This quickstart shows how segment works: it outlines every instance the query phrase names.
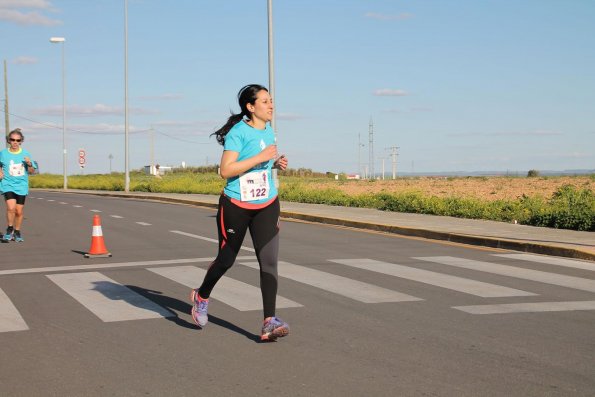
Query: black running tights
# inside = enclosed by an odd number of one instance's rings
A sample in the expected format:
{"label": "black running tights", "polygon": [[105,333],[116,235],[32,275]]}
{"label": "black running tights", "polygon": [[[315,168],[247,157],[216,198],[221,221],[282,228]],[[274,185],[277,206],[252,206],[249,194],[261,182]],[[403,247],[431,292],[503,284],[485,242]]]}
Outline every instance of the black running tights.
{"label": "black running tights", "polygon": [[279,244],[279,219],[280,209],[279,200],[275,199],[270,205],[260,209],[246,209],[233,204],[228,197],[221,195],[216,218],[218,230],[219,247],[217,256],[210,266],[199,289],[199,295],[205,299],[209,297],[213,288],[219,280],[234,263],[244,239],[247,230],[249,229],[260,267],[260,285],[262,294],[264,318],[275,316],[278,275],[277,268]]}

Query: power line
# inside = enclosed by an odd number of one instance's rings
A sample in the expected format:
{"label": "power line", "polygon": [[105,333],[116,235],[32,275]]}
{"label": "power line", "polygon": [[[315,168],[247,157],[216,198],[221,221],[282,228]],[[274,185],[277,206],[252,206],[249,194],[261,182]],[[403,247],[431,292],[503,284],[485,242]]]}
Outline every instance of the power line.
{"label": "power line", "polygon": [[[125,131],[87,131],[79,130],[71,128],[67,128],[67,132],[68,131],[75,133],[90,135],[122,135]],[[8,112],[9,115],[20,119],[28,121],[32,123],[46,127],[56,129],[60,129],[63,127],[42,122],[26,117],[15,114]],[[161,131],[156,130],[154,131],[158,133],[171,139],[176,140],[187,143],[203,145],[204,144],[210,144],[210,142],[198,142],[181,138],[165,133]],[[151,131],[150,127],[149,129],[138,130],[130,132],[132,134],[137,134]]]}

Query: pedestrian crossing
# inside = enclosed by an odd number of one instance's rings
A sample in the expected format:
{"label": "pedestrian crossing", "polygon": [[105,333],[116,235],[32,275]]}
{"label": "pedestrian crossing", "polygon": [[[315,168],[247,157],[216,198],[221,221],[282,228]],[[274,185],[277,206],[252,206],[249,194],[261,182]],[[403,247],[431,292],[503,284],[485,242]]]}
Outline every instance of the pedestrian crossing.
{"label": "pedestrian crossing", "polygon": [[74,273],[47,275],[49,279],[98,317],[105,322],[110,322],[156,318],[173,317],[173,313],[158,305],[139,294],[98,272],[83,272],[81,273]]}
{"label": "pedestrian crossing", "polygon": [[[595,310],[595,300],[571,301],[547,301],[548,296],[542,296],[544,302],[522,301],[526,297],[534,297],[539,295],[529,287],[522,290],[478,280],[485,274],[493,274],[591,293],[595,292],[595,279],[564,275],[556,272],[556,267],[574,268],[591,271],[595,270],[595,264],[575,260],[524,254],[492,254],[494,262],[447,256],[413,257],[414,263],[408,260],[408,265],[366,258],[346,259],[328,259],[326,263],[343,266],[347,269],[383,275],[383,280],[399,279],[413,281],[419,296],[414,296],[392,288],[383,287],[318,269],[284,261],[279,262],[279,277],[363,304],[420,302],[429,300],[424,294],[423,284],[437,287],[441,294],[456,293],[488,299],[493,298],[515,298],[515,302],[474,305],[453,306],[448,308],[474,315],[551,312],[585,310]],[[53,284],[102,321],[109,322],[161,319],[177,315],[101,272],[106,270],[141,266],[146,271],[184,287],[184,293],[201,282],[206,272],[203,264],[213,258],[194,258],[132,263],[119,263],[49,268],[28,269],[8,271],[0,274],[11,274],[50,273],[45,275]],[[259,287],[224,275],[211,294],[212,299],[240,311],[251,311],[262,310],[262,299]],[[7,294],[0,288],[0,332],[29,331],[29,326]],[[289,297],[278,295],[277,308],[304,308],[299,296]],[[260,267],[253,256],[237,257],[237,264],[256,272]],[[535,270],[513,265],[518,261],[526,261],[544,264],[544,270]],[[468,278],[447,274],[453,267],[471,270],[474,275]],[[430,271],[418,267],[425,263],[433,263],[439,271]],[[335,272],[341,273],[341,267],[332,266]],[[512,261],[509,265],[500,262]],[[279,292],[287,293],[286,289]]]}
{"label": "pedestrian crossing", "polygon": [[528,292],[506,287],[449,275],[411,267],[368,259],[348,259],[346,260],[332,260],[330,261],[357,268],[376,272],[436,286],[464,293],[482,297],[499,297],[522,296],[531,296],[536,294]]}

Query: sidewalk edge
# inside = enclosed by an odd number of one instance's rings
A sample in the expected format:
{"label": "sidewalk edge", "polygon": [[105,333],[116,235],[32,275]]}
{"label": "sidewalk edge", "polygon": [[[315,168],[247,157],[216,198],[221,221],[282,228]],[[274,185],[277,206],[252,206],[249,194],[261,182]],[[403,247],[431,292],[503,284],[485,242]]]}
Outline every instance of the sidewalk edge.
{"label": "sidewalk edge", "polygon": [[285,218],[296,219],[313,222],[371,230],[416,237],[438,240],[503,249],[539,254],[572,258],[591,261],[595,261],[595,254],[572,248],[558,246],[524,242],[488,237],[435,231],[431,230],[397,226],[364,222],[335,218],[331,218],[294,212],[281,211],[281,216]]}

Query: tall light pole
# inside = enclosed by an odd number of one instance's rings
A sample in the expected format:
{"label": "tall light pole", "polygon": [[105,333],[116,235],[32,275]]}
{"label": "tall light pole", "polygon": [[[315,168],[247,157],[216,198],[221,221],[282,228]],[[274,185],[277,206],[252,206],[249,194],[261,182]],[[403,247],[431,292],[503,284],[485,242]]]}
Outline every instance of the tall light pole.
{"label": "tall light pole", "polygon": [[370,117],[369,128],[369,172],[370,178],[368,179],[375,180],[374,161],[373,138],[373,124],[372,117]]}
{"label": "tall light pole", "polygon": [[129,192],[130,183],[129,166],[129,131],[128,108],[128,2],[129,1],[125,0],[125,57],[125,122],[125,192]]}
{"label": "tall light pole", "polygon": [[62,111],[63,115],[62,136],[63,158],[63,188],[65,191],[68,187],[67,172],[67,160],[66,137],[66,107],[65,103],[66,99],[66,90],[65,67],[65,52],[64,48],[65,38],[61,37],[53,37],[49,39],[51,43],[60,43],[62,50]]}
{"label": "tall light pole", "polygon": [[[276,101],[275,93],[274,70],[274,57],[273,34],[273,17],[272,0],[267,0],[268,22],[268,54],[269,88],[269,92],[274,101]],[[275,133],[275,141],[277,144],[277,134],[275,118],[276,111],[275,109],[270,123],[272,128]],[[279,184],[277,169],[273,168],[272,172],[275,186],[278,188]]]}
{"label": "tall light pole", "polygon": [[[9,114],[8,89],[7,68],[7,64],[5,59],[4,61],[4,86],[5,100],[4,98],[5,123],[6,137],[8,138],[10,130],[9,123]],[[7,147],[9,146],[7,140]]]}

